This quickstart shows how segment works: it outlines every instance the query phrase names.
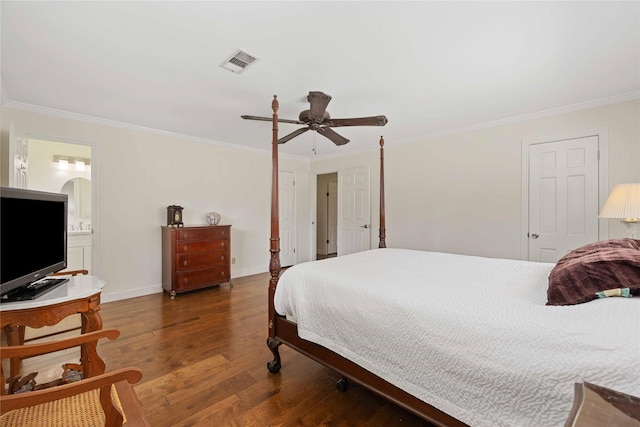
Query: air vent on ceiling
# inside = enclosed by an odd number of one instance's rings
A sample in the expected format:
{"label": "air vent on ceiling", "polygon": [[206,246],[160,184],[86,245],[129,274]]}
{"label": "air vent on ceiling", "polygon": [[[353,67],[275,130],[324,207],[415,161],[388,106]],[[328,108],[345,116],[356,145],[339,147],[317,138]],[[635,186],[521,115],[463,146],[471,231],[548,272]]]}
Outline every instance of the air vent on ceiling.
{"label": "air vent on ceiling", "polygon": [[258,58],[240,49],[238,49],[235,53],[228,58],[225,62],[221,64],[221,67],[226,69],[235,73],[240,73],[250,66],[258,60]]}

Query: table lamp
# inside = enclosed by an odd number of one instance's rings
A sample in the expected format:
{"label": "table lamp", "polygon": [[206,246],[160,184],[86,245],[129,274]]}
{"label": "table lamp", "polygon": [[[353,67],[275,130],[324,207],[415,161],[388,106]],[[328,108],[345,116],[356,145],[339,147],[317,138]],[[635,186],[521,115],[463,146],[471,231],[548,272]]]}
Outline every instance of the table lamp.
{"label": "table lamp", "polygon": [[603,207],[598,218],[619,219],[627,226],[627,231],[633,239],[637,238],[640,225],[640,183],[628,183],[615,185]]}

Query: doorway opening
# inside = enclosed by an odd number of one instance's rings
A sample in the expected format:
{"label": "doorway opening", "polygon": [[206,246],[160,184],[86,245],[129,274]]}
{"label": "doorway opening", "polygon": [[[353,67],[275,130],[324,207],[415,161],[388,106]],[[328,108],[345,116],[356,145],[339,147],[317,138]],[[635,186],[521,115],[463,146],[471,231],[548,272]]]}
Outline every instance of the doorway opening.
{"label": "doorway opening", "polygon": [[338,211],[338,172],[319,175],[317,175],[317,210],[316,214],[317,222],[316,251],[318,260],[337,256],[337,233]]}
{"label": "doorway opening", "polygon": [[28,189],[58,193],[68,194],[67,266],[66,270],[87,270],[93,274],[92,259],[94,221],[93,206],[93,149],[92,145],[54,141],[48,139],[28,138],[27,144],[28,160],[28,177],[26,181]]}

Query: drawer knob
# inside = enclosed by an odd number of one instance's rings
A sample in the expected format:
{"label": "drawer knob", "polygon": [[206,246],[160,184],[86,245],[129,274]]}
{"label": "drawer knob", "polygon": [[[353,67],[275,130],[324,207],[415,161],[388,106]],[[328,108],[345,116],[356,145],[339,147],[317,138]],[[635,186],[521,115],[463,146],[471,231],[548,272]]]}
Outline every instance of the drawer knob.
{"label": "drawer knob", "polygon": [[188,261],[185,260],[183,263],[184,266],[187,266],[188,265]]}
{"label": "drawer knob", "polygon": [[186,245],[184,245],[183,248],[184,251],[186,252],[188,248],[188,246]]}
{"label": "drawer knob", "polygon": [[186,278],[183,279],[184,283],[188,283],[189,282],[188,278],[184,277]]}
{"label": "drawer knob", "polygon": [[184,239],[188,238],[188,233],[184,233],[183,236],[183,238],[186,238]]}

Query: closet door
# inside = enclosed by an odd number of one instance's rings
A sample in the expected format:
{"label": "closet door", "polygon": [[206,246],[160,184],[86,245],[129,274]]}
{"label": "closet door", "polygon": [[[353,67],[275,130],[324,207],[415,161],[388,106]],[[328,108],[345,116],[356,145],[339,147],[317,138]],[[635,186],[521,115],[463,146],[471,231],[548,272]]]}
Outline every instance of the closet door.
{"label": "closet door", "polygon": [[295,173],[290,171],[279,171],[279,209],[280,221],[279,225],[280,235],[280,259],[282,267],[290,266],[296,264],[297,260],[296,251],[297,232],[296,213],[295,205],[296,201],[295,194]]}
{"label": "closet door", "polygon": [[338,256],[362,251],[370,249],[370,172],[368,167],[357,167],[343,170],[339,172],[340,193],[339,197],[338,242]]}
{"label": "closet door", "polygon": [[533,261],[555,262],[568,252],[578,247],[598,240],[598,195],[599,182],[598,177],[598,136],[585,137],[531,145],[529,149],[529,259]]}

